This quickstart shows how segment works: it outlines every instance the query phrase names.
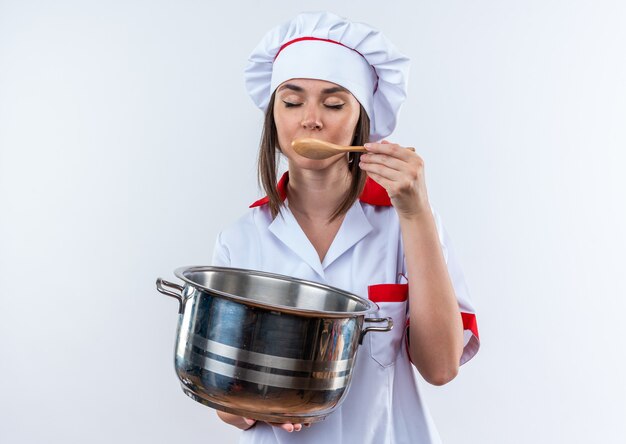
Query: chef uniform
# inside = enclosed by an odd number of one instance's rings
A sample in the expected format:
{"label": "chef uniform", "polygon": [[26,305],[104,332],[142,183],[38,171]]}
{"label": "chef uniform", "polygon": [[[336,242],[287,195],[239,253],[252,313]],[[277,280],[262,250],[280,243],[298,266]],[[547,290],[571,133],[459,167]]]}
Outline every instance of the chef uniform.
{"label": "chef uniform", "polygon": [[[358,350],[350,387],[341,405],[324,420],[300,431],[291,433],[259,421],[241,435],[241,443],[269,444],[284,443],[346,443],[371,444],[394,443],[439,443],[440,439],[420,394],[416,380],[418,374],[408,355],[408,291],[403,246],[398,216],[385,190],[369,177],[360,197],[348,211],[327,253],[322,261],[290,210],[287,189],[289,176],[287,171],[276,186],[284,204],[279,215],[272,219],[267,197],[254,202],[248,212],[218,235],[213,257],[213,265],[260,270],[313,281],[339,288],[376,302],[380,308],[374,317],[392,317],[395,327],[390,332],[369,332]],[[250,95],[259,107],[265,111],[272,92],[283,82],[292,78],[313,78],[334,82],[350,90],[365,109],[371,121],[371,140],[378,140],[390,134],[395,125],[399,107],[405,96],[408,62],[382,34],[366,25],[353,23],[329,13],[306,13],[270,31],[253,53],[246,71],[246,81]],[[438,214],[432,209],[443,254],[458,302],[465,338],[461,364],[473,358],[479,347],[477,323],[459,263]]]}

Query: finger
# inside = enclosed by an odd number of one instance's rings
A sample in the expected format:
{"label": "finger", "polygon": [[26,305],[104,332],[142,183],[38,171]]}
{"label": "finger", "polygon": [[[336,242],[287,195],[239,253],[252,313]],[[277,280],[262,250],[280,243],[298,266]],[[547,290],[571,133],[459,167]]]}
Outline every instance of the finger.
{"label": "finger", "polygon": [[369,173],[368,171],[368,176],[381,186],[388,192],[389,188],[391,185],[391,181],[390,181],[379,175],[374,173]]}
{"label": "finger", "polygon": [[293,432],[295,428],[293,424],[291,423],[268,423],[271,425],[275,427],[278,427],[288,432]]}
{"label": "finger", "polygon": [[410,166],[406,161],[386,155],[382,154],[366,153],[368,154],[362,154],[360,158],[361,161],[369,163],[380,164],[395,170],[397,171],[401,171],[408,168]]}
{"label": "finger", "polygon": [[294,424],[294,431],[299,432],[302,428],[302,424]]}
{"label": "finger", "polygon": [[386,143],[368,143],[364,144],[364,146],[368,152],[379,153],[384,154],[404,160],[408,161],[412,157],[416,155],[414,152],[397,144],[393,144],[386,141],[383,141]]}
{"label": "finger", "polygon": [[371,163],[364,162],[360,162],[359,166],[362,170],[367,172],[368,174],[372,173],[385,178],[390,181],[396,181],[400,180],[404,176],[401,172],[387,167],[383,165]]}
{"label": "finger", "polygon": [[245,423],[250,426],[254,425],[256,422],[256,420],[249,418],[245,418],[245,417],[243,418]]}
{"label": "finger", "polygon": [[[411,152],[415,152],[415,148],[413,147],[403,147],[398,144],[393,144],[390,142],[386,140],[383,140],[379,142],[381,144],[390,145],[397,145]],[[371,143],[373,142],[368,142]]]}

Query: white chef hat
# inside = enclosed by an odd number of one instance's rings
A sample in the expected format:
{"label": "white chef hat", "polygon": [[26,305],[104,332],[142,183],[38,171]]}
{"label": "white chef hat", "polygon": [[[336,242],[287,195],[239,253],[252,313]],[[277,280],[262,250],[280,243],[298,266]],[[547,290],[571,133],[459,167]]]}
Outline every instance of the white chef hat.
{"label": "white chef hat", "polygon": [[365,24],[351,22],[344,18],[328,12],[301,13],[290,21],[276,27],[268,32],[251,54],[244,75],[247,90],[253,101],[261,110],[266,111],[272,94],[281,83],[292,78],[311,78],[329,81],[342,86],[350,91],[365,109],[370,119],[370,136],[372,141],[377,141],[391,134],[395,127],[400,107],[406,96],[409,59],[398,51],[392,43],[377,30]]}

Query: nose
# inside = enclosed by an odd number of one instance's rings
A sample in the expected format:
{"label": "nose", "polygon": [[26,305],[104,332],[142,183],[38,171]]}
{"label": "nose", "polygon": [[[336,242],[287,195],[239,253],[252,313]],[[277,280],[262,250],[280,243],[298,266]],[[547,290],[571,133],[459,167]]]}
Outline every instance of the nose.
{"label": "nose", "polygon": [[305,106],[303,110],[302,120],[301,124],[304,129],[311,130],[322,130],[323,126],[321,118],[315,106]]}

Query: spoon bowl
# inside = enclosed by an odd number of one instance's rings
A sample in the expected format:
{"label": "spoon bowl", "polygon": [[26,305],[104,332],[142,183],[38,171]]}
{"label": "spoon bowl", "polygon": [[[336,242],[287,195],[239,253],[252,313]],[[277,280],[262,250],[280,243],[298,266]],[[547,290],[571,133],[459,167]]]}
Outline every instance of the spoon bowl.
{"label": "spoon bowl", "polygon": [[361,146],[343,146],[320,140],[311,138],[303,138],[292,141],[292,147],[295,152],[302,156],[310,159],[321,160],[331,157],[338,154],[354,151],[355,152],[366,152],[365,148]]}

